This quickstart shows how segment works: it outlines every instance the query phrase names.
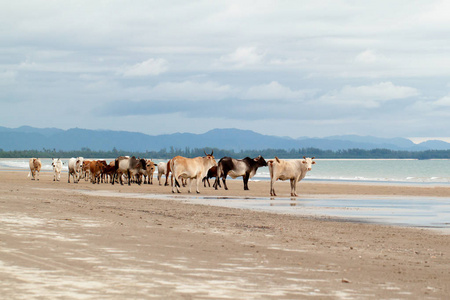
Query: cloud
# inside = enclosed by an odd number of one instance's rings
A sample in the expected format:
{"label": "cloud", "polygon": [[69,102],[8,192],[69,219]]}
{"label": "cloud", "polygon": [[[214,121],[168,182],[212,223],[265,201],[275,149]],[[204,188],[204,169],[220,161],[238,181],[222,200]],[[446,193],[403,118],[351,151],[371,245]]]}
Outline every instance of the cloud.
{"label": "cloud", "polygon": [[371,64],[378,63],[386,61],[386,57],[383,56],[372,50],[365,50],[357,55],[355,59],[356,62],[358,63],[367,64]]}
{"label": "cloud", "polygon": [[319,98],[319,102],[324,102],[330,104],[340,105],[340,104],[366,107],[370,108],[377,107],[382,103],[388,101],[400,99],[404,99],[417,96],[420,94],[418,90],[414,88],[405,86],[397,86],[390,82],[383,82],[367,86],[358,86],[356,87],[348,85],[339,90],[332,91]]}
{"label": "cloud", "polygon": [[446,95],[448,96],[445,96],[439,99],[433,103],[435,106],[439,106],[450,107],[450,95]]}
{"label": "cloud", "polygon": [[150,59],[134,65],[126,67],[123,73],[123,77],[130,77],[151,76],[155,76],[165,72],[168,70],[168,64],[166,60],[159,58],[155,59],[151,58]]}
{"label": "cloud", "polygon": [[162,82],[153,87],[141,87],[130,89],[130,92],[142,99],[163,100],[180,100],[189,102],[205,100],[212,101],[220,100],[228,97],[232,97],[235,93],[235,91],[231,86],[211,81],[203,82],[199,82],[188,80],[187,81],[177,82]]}
{"label": "cloud", "polygon": [[239,47],[233,52],[229,54],[220,57],[219,61],[224,64],[230,64],[236,67],[245,67],[245,66],[261,64],[265,55],[265,53],[258,51],[256,47]]}
{"label": "cloud", "polygon": [[288,87],[282,85],[276,81],[273,81],[268,84],[259,85],[250,87],[247,91],[242,94],[242,99],[257,100],[299,100],[304,99],[306,95],[310,93],[309,91],[297,90],[293,90]]}

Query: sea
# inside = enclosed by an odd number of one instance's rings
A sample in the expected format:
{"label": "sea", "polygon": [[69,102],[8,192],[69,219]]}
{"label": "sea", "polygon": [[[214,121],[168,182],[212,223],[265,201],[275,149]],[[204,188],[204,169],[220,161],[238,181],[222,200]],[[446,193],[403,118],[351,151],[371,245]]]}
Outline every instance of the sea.
{"label": "sea", "polygon": [[[357,182],[366,182],[371,183],[375,182],[384,183],[410,184],[427,185],[439,185],[450,186],[450,159],[434,159],[428,160],[406,159],[315,159],[316,163],[313,166],[312,171],[308,172],[304,180],[309,181]],[[29,171],[29,159],[23,158],[0,158],[0,170],[12,170],[10,169]],[[270,175],[267,167],[259,168],[255,176],[252,180],[270,180]],[[52,171],[51,159],[41,159],[43,171]],[[67,158],[63,158],[63,171],[67,172]],[[155,159],[155,163],[168,160],[163,160]],[[105,159],[109,162],[113,159]]]}

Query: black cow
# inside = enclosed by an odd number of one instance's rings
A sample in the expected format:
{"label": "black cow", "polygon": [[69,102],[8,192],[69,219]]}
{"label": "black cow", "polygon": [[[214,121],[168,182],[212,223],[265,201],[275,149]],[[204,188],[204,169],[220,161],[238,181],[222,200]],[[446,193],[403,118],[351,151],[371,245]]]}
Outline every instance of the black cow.
{"label": "black cow", "polygon": [[236,159],[229,157],[224,157],[219,160],[216,180],[214,184],[216,190],[220,184],[220,178],[222,178],[223,183],[226,190],[228,190],[226,183],[226,179],[227,175],[233,178],[243,176],[244,190],[249,190],[248,185],[248,180],[254,176],[256,172],[259,167],[267,166],[267,163],[261,155],[253,159],[247,157],[243,159]]}

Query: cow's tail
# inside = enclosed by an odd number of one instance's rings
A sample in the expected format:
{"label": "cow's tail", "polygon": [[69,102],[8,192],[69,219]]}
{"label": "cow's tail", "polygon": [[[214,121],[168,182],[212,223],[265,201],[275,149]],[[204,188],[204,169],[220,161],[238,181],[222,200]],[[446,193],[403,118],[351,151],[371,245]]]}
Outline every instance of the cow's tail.
{"label": "cow's tail", "polygon": [[[272,179],[273,175],[273,166],[274,160],[268,160],[267,162],[269,170],[270,176]],[[277,161],[278,163],[279,161],[280,160],[276,157],[275,157]]]}
{"label": "cow's tail", "polygon": [[31,177],[31,170],[28,174],[27,178]]}
{"label": "cow's tail", "polygon": [[175,178],[174,177],[174,182],[176,187],[181,187],[177,179]]}

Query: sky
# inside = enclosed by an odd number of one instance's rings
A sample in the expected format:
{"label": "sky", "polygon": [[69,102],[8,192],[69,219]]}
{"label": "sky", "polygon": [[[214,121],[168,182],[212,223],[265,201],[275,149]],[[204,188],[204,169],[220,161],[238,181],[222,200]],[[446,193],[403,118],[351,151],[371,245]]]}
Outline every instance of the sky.
{"label": "sky", "polygon": [[0,2],[0,126],[15,128],[20,126],[99,129],[133,131],[154,135],[180,132],[203,133],[215,128],[240,128],[270,135],[296,137],[321,137],[352,134],[382,137],[450,137],[450,1],[262,1],[96,1],[16,0]]}

